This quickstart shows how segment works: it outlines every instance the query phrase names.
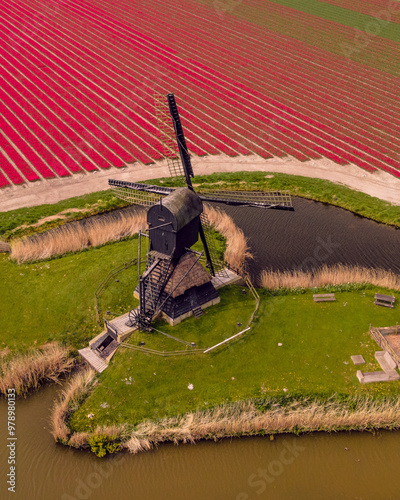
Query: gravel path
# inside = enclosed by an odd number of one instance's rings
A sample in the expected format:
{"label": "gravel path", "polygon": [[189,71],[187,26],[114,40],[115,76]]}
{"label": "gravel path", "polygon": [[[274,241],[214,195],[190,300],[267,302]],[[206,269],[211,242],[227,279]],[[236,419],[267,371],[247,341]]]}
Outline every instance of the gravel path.
{"label": "gravel path", "polygon": [[[267,160],[255,155],[244,156],[240,155],[234,158],[223,155],[200,157],[193,156],[192,161],[195,174],[210,174],[216,172],[249,171],[259,171],[284,173],[328,180],[363,192],[400,206],[400,180],[382,171],[369,173],[354,165],[341,166],[329,160],[325,159],[302,162],[289,157],[283,159],[275,158]],[[71,197],[108,189],[108,178],[138,182],[161,177],[169,177],[169,172],[164,160],[148,166],[136,163],[122,169],[111,168],[107,170],[73,176],[69,178],[48,180],[1,189],[0,194],[0,211],[6,211],[26,207],[54,203]]]}

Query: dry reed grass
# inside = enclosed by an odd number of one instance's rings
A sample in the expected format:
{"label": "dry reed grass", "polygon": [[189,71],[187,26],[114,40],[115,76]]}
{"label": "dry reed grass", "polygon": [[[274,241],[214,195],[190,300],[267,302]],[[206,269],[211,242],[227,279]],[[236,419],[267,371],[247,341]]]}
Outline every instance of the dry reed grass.
{"label": "dry reed grass", "polygon": [[20,240],[15,240],[11,242],[11,258],[15,260],[19,263],[46,259],[69,252],[74,252],[83,250],[92,246],[99,246],[111,241],[115,241],[137,234],[139,230],[143,230],[147,227],[145,211],[131,213],[120,213],[112,218],[103,218],[83,224],[79,223],[73,223],[58,227],[36,236],[24,238]]}
{"label": "dry reed grass", "polygon": [[[91,435],[87,432],[77,432],[73,433],[68,442],[68,445],[75,448],[84,448],[90,445],[88,441]],[[53,435],[57,440],[64,441],[68,438],[68,429],[65,425],[65,430],[58,426],[57,438],[54,433],[53,431]],[[60,439],[62,435],[63,439]]]}
{"label": "dry reed grass", "polygon": [[79,407],[89,394],[92,388],[96,373],[92,368],[85,368],[74,375],[66,388],[61,394],[55,403],[51,415],[51,420],[52,434],[55,440],[76,448],[83,448],[89,446],[89,438],[95,435],[105,435],[111,439],[126,437],[126,425],[98,426],[93,433],[85,432],[78,432],[72,433],[68,425],[68,421],[72,413],[79,408]]}
{"label": "dry reed grass", "polygon": [[239,271],[242,275],[245,271],[245,265],[246,259],[253,258],[249,250],[249,249],[247,240],[242,230],[236,226],[232,218],[220,209],[214,208],[208,204],[205,204],[204,210],[211,224],[217,232],[221,233],[226,240],[226,250],[224,256],[225,261],[234,269]]}
{"label": "dry reed grass", "polygon": [[[92,368],[88,368],[82,370],[75,374],[66,388],[61,394],[58,400],[56,401],[52,411],[51,418],[52,434],[55,439],[62,442],[67,443],[70,433],[68,426],[68,419],[71,413],[78,408],[83,399],[87,396],[92,386],[96,372]],[[80,442],[85,443],[85,433],[80,433],[75,437],[74,442],[78,443]]]}
{"label": "dry reed grass", "polygon": [[75,361],[69,355],[70,349],[53,344],[48,346],[34,351],[27,354],[14,356],[11,360],[3,362],[0,366],[2,374],[0,378],[0,393],[6,394],[8,388],[14,388],[18,395],[25,394],[30,388],[36,388],[42,383],[46,381],[57,381],[60,376],[68,372],[73,368]]}
{"label": "dry reed grass", "polygon": [[289,271],[277,272],[267,269],[261,273],[260,286],[271,289],[286,288],[294,288],[301,287],[305,288],[322,287],[328,285],[338,285],[350,283],[366,283],[390,289],[400,290],[400,276],[392,272],[381,269],[376,269],[364,268],[357,266],[348,266],[340,264],[332,267],[325,266],[313,272],[301,271]]}
{"label": "dry reed grass", "polygon": [[[11,241],[11,258],[19,263],[43,260],[70,252],[80,251],[93,246],[99,246],[111,241],[116,241],[126,237],[132,236],[140,230],[145,230],[147,226],[145,210],[134,213],[123,213],[109,219],[99,219],[85,224],[75,223],[64,225],[35,236]],[[231,217],[222,211],[205,204],[205,211],[212,226],[226,238],[227,245],[224,257],[226,262],[233,268],[243,272],[245,268],[245,260],[252,257],[245,237],[242,230],[235,225]]]}
{"label": "dry reed grass", "polygon": [[308,404],[294,402],[288,409],[277,406],[270,410],[263,412],[257,409],[254,403],[250,401],[243,401],[224,406],[218,407],[210,411],[191,413],[179,418],[171,418],[156,422],[147,421],[137,426],[130,438],[123,446],[134,454],[151,449],[161,443],[171,441],[175,443],[193,443],[202,439],[217,439],[242,435],[254,435],[262,433],[270,434],[295,432],[297,433],[319,431],[345,430],[360,430],[384,428],[400,428],[400,401],[391,401],[377,402],[367,398],[363,400],[355,400],[357,404],[356,410],[350,410],[338,402],[320,403],[312,400]]}

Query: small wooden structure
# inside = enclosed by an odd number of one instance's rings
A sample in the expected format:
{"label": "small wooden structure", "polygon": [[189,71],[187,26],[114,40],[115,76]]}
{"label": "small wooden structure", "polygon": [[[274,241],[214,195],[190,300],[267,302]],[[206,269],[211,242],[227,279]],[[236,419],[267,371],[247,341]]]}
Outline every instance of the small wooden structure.
{"label": "small wooden structure", "polygon": [[313,298],[314,302],[333,301],[335,301],[335,295],[334,293],[331,293],[327,294],[313,294]]}
{"label": "small wooden structure", "polygon": [[108,367],[108,363],[106,361],[96,354],[96,352],[89,347],[84,348],[78,351],[82,358],[94,369],[99,373],[103,371]]}
{"label": "small wooden structure", "polygon": [[377,305],[392,308],[394,308],[395,297],[393,296],[385,295],[377,293],[376,292],[374,297],[375,299],[374,304]]}

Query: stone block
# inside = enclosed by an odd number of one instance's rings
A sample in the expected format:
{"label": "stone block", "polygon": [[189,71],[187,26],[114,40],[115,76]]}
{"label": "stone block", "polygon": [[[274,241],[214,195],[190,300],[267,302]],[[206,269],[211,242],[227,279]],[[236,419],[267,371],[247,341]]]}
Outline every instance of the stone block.
{"label": "stone block", "polygon": [[357,377],[362,384],[369,383],[380,382],[394,380],[389,374],[383,371],[370,372],[366,372],[364,373],[359,370],[357,372]]}
{"label": "stone block", "polygon": [[375,353],[375,357],[382,369],[383,370],[387,372],[390,372],[396,369],[397,365],[395,361],[393,359],[389,352],[385,351],[378,351],[376,352]]}
{"label": "stone block", "polygon": [[353,355],[352,357],[351,355],[351,359],[354,364],[354,365],[358,365],[365,364],[365,360],[362,355]]}

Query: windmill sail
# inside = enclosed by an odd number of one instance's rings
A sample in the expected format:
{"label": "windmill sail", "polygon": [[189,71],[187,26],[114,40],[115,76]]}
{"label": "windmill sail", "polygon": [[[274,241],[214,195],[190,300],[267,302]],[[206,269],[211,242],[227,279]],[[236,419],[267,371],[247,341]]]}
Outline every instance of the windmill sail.
{"label": "windmill sail", "polygon": [[171,177],[184,176],[184,172],[174,135],[174,129],[171,122],[169,109],[164,96],[160,94],[156,94],[154,97],[155,108],[155,112],[158,128],[158,133],[163,149],[163,154],[166,159]]}
{"label": "windmill sail", "polygon": [[242,191],[220,190],[211,190],[207,189],[198,193],[200,197],[203,201],[223,203],[229,205],[249,206],[272,209],[289,210],[293,210],[293,205],[291,196],[289,191],[285,190],[281,191]]}
{"label": "windmill sail", "polygon": [[[220,190],[212,190],[206,189],[197,193],[203,201],[221,203],[231,205],[248,206],[271,209],[288,210],[293,210],[293,205],[291,196],[289,191],[242,191]],[[174,188],[109,179],[109,184],[118,197],[132,203],[147,206],[151,206],[159,201],[162,197],[167,195],[174,191]]]}
{"label": "windmill sail", "polygon": [[190,178],[194,176],[189,153],[187,147],[181,122],[178,110],[176,103],[174,94],[168,94],[167,99],[172,120],[174,127],[176,138],[176,140],[178,147],[187,184],[190,189],[193,189]]}
{"label": "windmill sail", "polygon": [[169,188],[139,183],[109,179],[108,183],[115,195],[120,199],[135,204],[149,207],[160,201],[160,199],[174,191],[174,188]]}

